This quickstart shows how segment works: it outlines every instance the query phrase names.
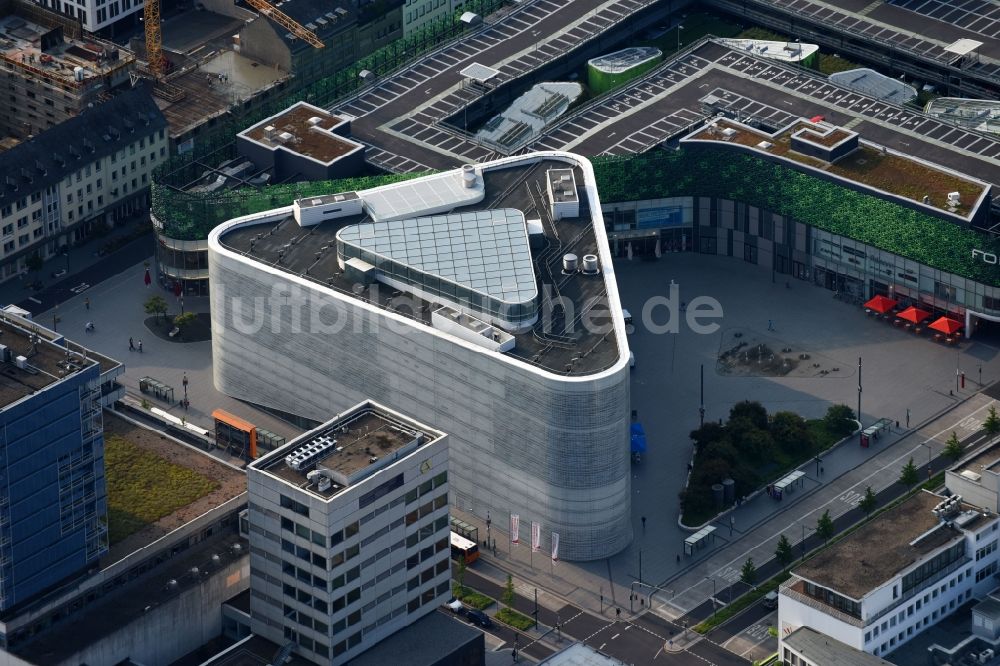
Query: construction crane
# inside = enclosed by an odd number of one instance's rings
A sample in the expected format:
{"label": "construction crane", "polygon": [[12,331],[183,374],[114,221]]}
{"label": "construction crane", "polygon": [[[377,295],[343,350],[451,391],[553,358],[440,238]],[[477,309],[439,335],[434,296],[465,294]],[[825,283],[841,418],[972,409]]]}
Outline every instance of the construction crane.
{"label": "construction crane", "polygon": [[265,0],[245,0],[252,6],[263,15],[266,16],[288,30],[291,34],[317,48],[323,48],[324,44],[313,31],[307,29],[279,10],[270,4]]}
{"label": "construction crane", "polygon": [[165,69],[165,63],[162,51],[162,39],[159,0],[147,0],[144,7],[145,41],[146,45],[148,68],[156,80],[161,79]]}

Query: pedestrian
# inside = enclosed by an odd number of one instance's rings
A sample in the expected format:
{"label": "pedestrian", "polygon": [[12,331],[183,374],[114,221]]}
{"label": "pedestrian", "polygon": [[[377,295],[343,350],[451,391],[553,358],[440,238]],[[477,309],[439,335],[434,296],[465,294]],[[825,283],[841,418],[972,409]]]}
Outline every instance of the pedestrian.
{"label": "pedestrian", "polygon": [[681,555],[679,554],[676,555],[676,560],[679,565],[681,561]]}
{"label": "pedestrian", "polygon": [[137,345],[138,352],[141,353],[143,352],[143,344],[141,339],[139,339]]}
{"label": "pedestrian", "polygon": [[84,300],[86,310],[90,311],[90,301],[89,297],[85,297],[85,302]]}
{"label": "pedestrian", "polygon": [[130,352],[135,350],[134,340],[131,336],[129,339],[129,350]]}
{"label": "pedestrian", "polygon": [[646,522],[646,518],[645,516],[641,516],[641,520],[643,532],[645,532]]}
{"label": "pedestrian", "polygon": [[768,323],[768,331],[774,331],[772,319],[771,321],[769,318]]}

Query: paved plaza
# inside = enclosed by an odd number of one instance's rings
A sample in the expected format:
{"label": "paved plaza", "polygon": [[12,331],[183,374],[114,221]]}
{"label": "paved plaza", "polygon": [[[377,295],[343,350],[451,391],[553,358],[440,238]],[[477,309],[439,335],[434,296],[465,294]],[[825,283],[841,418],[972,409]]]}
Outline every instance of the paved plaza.
{"label": "paved plaza", "polygon": [[[819,514],[829,507],[834,518],[854,507],[867,484],[877,491],[891,484],[911,455],[919,464],[928,454],[927,440],[935,457],[954,428],[962,438],[978,430],[990,400],[976,393],[980,367],[986,385],[1000,377],[1000,360],[996,347],[970,340],[955,349],[866,317],[860,308],[833,299],[830,291],[779,275],[774,283],[770,272],[726,257],[673,253],[656,261],[618,260],[615,266],[623,306],[631,311],[637,325],[628,342],[636,357],[630,400],[647,432],[649,451],[633,469],[633,545],[608,561],[553,564],[542,554],[531,555],[523,545],[508,553],[502,521],[493,521],[500,565],[586,608],[609,614],[612,603],[628,609],[629,585],[640,577],[667,590],[654,595],[654,607],[671,618],[685,614],[712,596],[711,577],[720,591],[737,579],[740,566],[750,554],[758,565],[771,558],[778,534],[784,532],[795,545],[811,531]],[[842,403],[857,408],[858,358],[862,357],[862,415],[866,426],[883,417],[900,421],[900,429],[885,435],[870,449],[861,449],[853,439],[824,456],[822,476],[812,461],[800,468],[807,473],[803,486],[779,503],[762,494],[752,497],[734,513],[717,521],[717,543],[691,557],[683,555],[683,540],[692,533],[678,526],[678,493],[682,489],[692,451],[689,433],[699,425],[699,372],[704,364],[706,421],[727,417],[732,404],[747,399],[760,400],[770,412],[788,409],[808,418],[821,417],[832,403]],[[716,365],[721,343],[730,329],[739,329],[835,364],[839,372],[815,377],[736,377],[717,374]],[[701,295],[717,299],[723,311],[719,330],[707,335],[696,334],[682,321],[677,333],[655,334],[643,322],[644,303],[669,293],[673,279],[680,300],[688,304]],[[651,309],[653,326],[667,323],[665,306]],[[967,374],[966,390],[956,390],[956,367]],[[910,414],[910,431],[906,427],[907,409]]]}

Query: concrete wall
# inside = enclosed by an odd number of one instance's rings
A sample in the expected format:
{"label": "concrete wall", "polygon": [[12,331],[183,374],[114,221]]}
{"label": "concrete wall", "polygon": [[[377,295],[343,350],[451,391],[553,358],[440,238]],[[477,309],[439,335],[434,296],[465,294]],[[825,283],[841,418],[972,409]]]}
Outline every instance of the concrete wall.
{"label": "concrete wall", "polygon": [[194,650],[221,633],[221,606],[224,601],[249,588],[249,558],[245,556],[222,567],[199,585],[189,589],[138,617],[134,621],[69,658],[50,666],[79,666],[83,664],[114,664],[128,658],[145,666],[165,666]]}
{"label": "concrete wall", "polygon": [[275,66],[286,72],[292,72],[292,63],[291,54],[287,46],[265,18],[260,17],[247,24],[240,32],[240,51],[242,55],[269,66]]}

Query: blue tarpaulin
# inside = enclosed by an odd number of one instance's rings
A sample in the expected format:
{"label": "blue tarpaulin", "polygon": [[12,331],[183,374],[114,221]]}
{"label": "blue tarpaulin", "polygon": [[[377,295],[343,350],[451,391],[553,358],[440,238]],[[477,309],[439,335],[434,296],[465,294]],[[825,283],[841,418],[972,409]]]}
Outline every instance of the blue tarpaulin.
{"label": "blue tarpaulin", "polygon": [[631,453],[646,453],[646,436],[642,425],[638,422],[631,423]]}

